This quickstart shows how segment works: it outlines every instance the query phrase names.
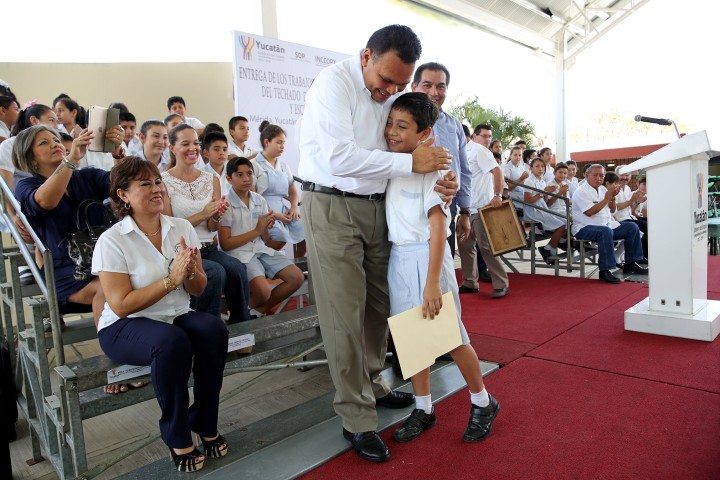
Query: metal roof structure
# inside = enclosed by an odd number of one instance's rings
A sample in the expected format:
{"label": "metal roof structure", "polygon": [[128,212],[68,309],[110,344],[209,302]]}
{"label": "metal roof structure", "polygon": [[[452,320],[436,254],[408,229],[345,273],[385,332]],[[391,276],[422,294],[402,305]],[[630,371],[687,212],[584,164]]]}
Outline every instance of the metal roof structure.
{"label": "metal roof structure", "polygon": [[538,55],[554,60],[556,67],[556,158],[562,159],[569,158],[566,149],[567,130],[565,120],[565,71],[571,67],[578,55],[626,18],[650,0],[400,0],[408,5],[427,9],[534,51]]}
{"label": "metal roof structure", "polygon": [[[569,158],[566,151],[565,96],[565,71],[572,66],[576,57],[585,49],[602,38],[606,33],[650,0],[396,0],[413,9],[426,9],[527,48],[554,61],[556,66],[556,157],[560,159]],[[277,37],[277,9],[274,0],[262,0],[264,35]]]}

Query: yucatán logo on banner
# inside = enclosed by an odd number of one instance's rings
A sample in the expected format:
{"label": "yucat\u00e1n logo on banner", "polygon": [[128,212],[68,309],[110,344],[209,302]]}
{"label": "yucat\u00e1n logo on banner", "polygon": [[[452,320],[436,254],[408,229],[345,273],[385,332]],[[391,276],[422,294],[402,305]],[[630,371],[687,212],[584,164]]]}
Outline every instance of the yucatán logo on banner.
{"label": "yucat\u00e1n logo on banner", "polygon": [[242,56],[243,60],[252,60],[252,51],[255,45],[255,41],[253,37],[247,36],[239,36],[238,40],[243,49]]}

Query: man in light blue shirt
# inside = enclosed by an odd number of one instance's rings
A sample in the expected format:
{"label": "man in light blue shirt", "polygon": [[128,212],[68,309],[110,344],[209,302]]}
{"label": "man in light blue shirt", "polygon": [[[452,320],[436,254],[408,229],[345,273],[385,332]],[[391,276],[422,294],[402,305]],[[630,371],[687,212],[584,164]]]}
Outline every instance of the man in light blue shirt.
{"label": "man in light blue shirt", "polygon": [[455,256],[455,235],[456,227],[455,220],[458,208],[461,210],[457,225],[458,236],[464,239],[470,232],[469,214],[470,200],[471,174],[466,153],[466,138],[460,121],[441,109],[445,100],[450,78],[450,73],[444,65],[432,62],[421,65],[416,69],[411,87],[412,91],[426,93],[438,108],[440,113],[438,119],[433,128],[433,134],[435,138],[435,145],[445,147],[452,156],[452,168],[460,180],[459,190],[451,205],[451,222],[450,226],[451,234],[448,238],[451,256]]}

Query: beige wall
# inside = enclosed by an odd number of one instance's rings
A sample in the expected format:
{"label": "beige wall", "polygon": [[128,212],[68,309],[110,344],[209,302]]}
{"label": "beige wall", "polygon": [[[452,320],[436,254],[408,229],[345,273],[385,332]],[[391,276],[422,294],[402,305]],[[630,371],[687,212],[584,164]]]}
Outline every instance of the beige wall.
{"label": "beige wall", "polygon": [[139,63],[83,64],[0,63],[0,78],[7,82],[22,103],[35,98],[40,103],[49,104],[61,92],[67,93],[85,107],[93,104],[105,106],[114,101],[123,101],[138,120],[138,128],[144,120],[152,118],[162,119],[167,113],[166,103],[168,96],[179,95],[185,99],[189,116],[198,118],[205,124],[212,122],[218,123],[227,130],[227,122],[234,113],[232,63]]}

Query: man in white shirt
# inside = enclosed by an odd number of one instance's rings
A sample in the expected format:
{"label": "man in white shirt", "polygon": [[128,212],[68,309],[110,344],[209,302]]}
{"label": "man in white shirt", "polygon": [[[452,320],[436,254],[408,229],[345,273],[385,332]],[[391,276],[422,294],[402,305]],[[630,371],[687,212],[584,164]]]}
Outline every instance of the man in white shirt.
{"label": "man in white shirt", "polygon": [[611,270],[615,268],[614,240],[624,240],[626,262],[622,273],[648,274],[648,269],[637,264],[643,257],[639,230],[636,224],[630,223],[618,223],[612,219],[612,214],[616,209],[616,192],[604,187],[605,169],[602,165],[594,164],[586,169],[585,182],[579,186],[572,197],[572,214],[573,218],[572,233],[577,239],[595,241],[598,246],[599,279],[611,283],[619,283],[623,281],[612,274]]}
{"label": "man in white shirt", "polygon": [[[493,254],[487,237],[482,219],[477,210],[489,206],[496,208],[502,206],[502,194],[504,183],[504,177],[500,166],[495,159],[492,153],[486,146],[478,144],[475,157],[468,159],[472,176],[471,187],[470,221],[475,240],[486,265],[493,285],[493,291],[490,298],[501,298],[509,294],[509,281],[501,260]],[[490,127],[486,125],[481,125],[480,132],[491,132]],[[462,261],[463,277],[465,276],[468,261]],[[461,251],[474,251],[474,244],[471,248],[461,247]],[[473,259],[468,268],[474,267],[475,260]],[[472,240],[467,238],[461,245],[466,244]],[[487,138],[488,144],[491,139]]]}
{"label": "man in white shirt", "polygon": [[[461,262],[462,277],[463,281],[459,288],[459,293],[479,293],[479,280],[487,282],[492,281],[488,268],[480,252],[480,248],[477,243],[473,228],[464,238],[459,238],[458,249]],[[466,151],[467,155],[468,163],[473,162],[482,148],[489,153],[489,146],[492,139],[492,131],[490,125],[479,124],[474,129],[472,136],[472,141],[467,144],[471,147]]]}
{"label": "man in white shirt", "polygon": [[[317,303],[320,326],[336,392],[333,406],[343,422],[343,434],[361,458],[375,463],[389,459],[389,451],[376,432],[378,421],[375,405],[400,408],[413,404],[413,395],[390,391],[379,376],[385,360],[389,306],[387,271],[390,249],[387,233],[384,197],[388,178],[449,169],[452,160],[446,149],[433,146],[430,140],[410,154],[387,152],[384,130],[392,102],[409,84],[421,49],[419,38],[407,26],[393,25],[378,30],[371,36],[365,49],[345,60],[328,67],[318,74],[308,92],[299,137],[300,162],[297,174],[304,179],[302,209],[310,272]],[[454,172],[449,172],[443,185],[450,188],[437,188],[445,195],[452,195],[458,190]]]}
{"label": "man in white shirt", "polygon": [[628,184],[630,179],[630,174],[619,174],[620,188],[616,198],[617,208],[614,216],[617,221],[622,223],[627,222],[636,223],[642,234],[641,238],[644,258],[648,260],[648,247],[647,224],[646,219],[639,219],[633,214],[633,210],[646,201],[646,197],[643,191],[639,190],[632,192]]}

